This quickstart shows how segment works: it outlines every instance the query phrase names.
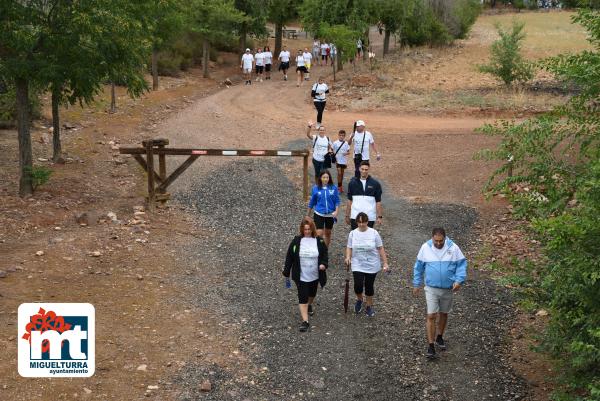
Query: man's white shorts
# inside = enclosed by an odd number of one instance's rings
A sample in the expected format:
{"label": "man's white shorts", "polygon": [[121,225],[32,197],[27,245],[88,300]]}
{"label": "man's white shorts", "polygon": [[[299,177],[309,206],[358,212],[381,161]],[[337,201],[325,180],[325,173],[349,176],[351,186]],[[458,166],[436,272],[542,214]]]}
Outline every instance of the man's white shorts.
{"label": "man's white shorts", "polygon": [[245,68],[243,69],[244,73],[249,74],[252,72],[252,68],[246,69],[248,68]]}
{"label": "man's white shorts", "polygon": [[427,313],[432,314],[440,312],[443,313],[448,313],[451,311],[453,299],[453,294],[451,289],[438,288],[425,286],[424,291],[425,291],[427,306]]}

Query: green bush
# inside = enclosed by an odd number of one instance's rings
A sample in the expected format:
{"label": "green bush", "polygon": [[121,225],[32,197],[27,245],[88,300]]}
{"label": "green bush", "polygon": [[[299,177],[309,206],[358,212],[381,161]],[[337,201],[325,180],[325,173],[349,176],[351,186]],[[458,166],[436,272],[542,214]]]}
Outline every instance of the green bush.
{"label": "green bush", "polygon": [[415,8],[413,13],[402,26],[400,33],[401,41],[403,45],[414,45],[416,46],[428,44],[434,46],[448,44],[452,39],[447,27],[438,19],[434,12],[426,3],[418,1],[415,5]]}
{"label": "green bush", "polygon": [[509,86],[516,82],[522,83],[530,80],[533,76],[534,69],[532,64],[524,60],[520,52],[521,48],[521,42],[525,37],[525,33],[523,32],[524,24],[514,21],[510,31],[505,31],[498,23],[496,26],[500,38],[491,45],[491,57],[490,64],[478,66],[480,72],[492,74]]}
{"label": "green bush", "polygon": [[52,173],[52,170],[46,167],[42,166],[34,166],[30,168],[26,168],[26,172],[30,172],[32,180],[33,190],[35,190],[40,186],[48,182]]}
{"label": "green bush", "polygon": [[456,3],[451,15],[451,24],[450,31],[455,38],[460,39],[464,39],[475,22],[481,11],[481,3],[477,0],[458,0]]}
{"label": "green bush", "polygon": [[[563,55],[545,60],[541,65],[561,79],[578,84],[581,92],[564,105],[542,116],[519,123],[505,121],[481,128],[485,134],[501,137],[498,148],[480,153],[480,157],[504,162],[490,179],[487,188],[493,192],[501,191],[506,193],[520,215],[528,219],[543,247],[544,263],[539,265],[535,297],[550,313],[550,320],[543,336],[542,350],[549,352],[558,363],[563,386],[552,398],[557,401],[600,401],[600,248],[595,240],[600,237],[600,136],[598,112],[600,101],[600,11],[579,11],[574,20],[586,27],[593,50],[574,55]],[[514,170],[512,177],[503,177],[510,167]]]}

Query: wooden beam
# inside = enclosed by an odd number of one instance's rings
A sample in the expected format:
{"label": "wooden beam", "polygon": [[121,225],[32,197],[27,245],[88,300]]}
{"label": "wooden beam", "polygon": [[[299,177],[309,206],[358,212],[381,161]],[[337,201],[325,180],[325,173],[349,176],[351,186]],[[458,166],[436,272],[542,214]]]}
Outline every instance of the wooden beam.
{"label": "wooden beam", "polygon": [[[138,154],[134,154],[136,155],[133,155],[134,159],[138,162],[145,171],[148,172],[148,168],[146,162],[142,156]],[[154,173],[154,177],[155,181],[162,183],[163,181],[159,175],[155,172]]]}
{"label": "wooden beam", "polygon": [[166,191],[167,187],[175,181],[186,169],[192,165],[195,160],[200,156],[198,155],[192,155],[183,163],[172,173],[169,176],[158,188],[158,192],[162,192]]}
{"label": "wooden beam", "polygon": [[[153,152],[154,154],[163,155],[187,155],[210,156],[282,156],[286,157],[293,156],[307,156],[309,153],[305,150],[298,151],[296,150],[243,150],[211,149],[178,148],[177,148],[155,148]],[[146,148],[120,148],[119,151],[122,154],[146,154]]]}
{"label": "wooden beam", "polygon": [[308,191],[309,182],[308,175],[308,155],[303,156],[303,198],[307,200],[309,196]]}

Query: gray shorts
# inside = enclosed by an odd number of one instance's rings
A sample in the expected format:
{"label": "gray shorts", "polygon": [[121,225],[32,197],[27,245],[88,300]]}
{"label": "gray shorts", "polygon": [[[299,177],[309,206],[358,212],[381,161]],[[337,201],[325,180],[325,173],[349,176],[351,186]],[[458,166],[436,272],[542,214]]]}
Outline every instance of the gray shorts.
{"label": "gray shorts", "polygon": [[438,288],[425,286],[424,291],[425,291],[427,306],[427,313],[432,314],[440,312],[443,313],[449,313],[452,308],[453,298],[453,294],[451,289]]}

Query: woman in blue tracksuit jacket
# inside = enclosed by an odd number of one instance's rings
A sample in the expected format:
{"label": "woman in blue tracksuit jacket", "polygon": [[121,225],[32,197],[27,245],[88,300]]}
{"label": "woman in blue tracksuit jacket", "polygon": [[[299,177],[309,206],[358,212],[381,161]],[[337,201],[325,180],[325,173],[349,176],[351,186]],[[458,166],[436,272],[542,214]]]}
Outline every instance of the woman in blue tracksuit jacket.
{"label": "woman in blue tracksuit jacket", "polygon": [[314,208],[314,220],[317,230],[317,235],[322,237],[329,248],[331,240],[331,234],[333,226],[338,214],[340,201],[338,188],[334,184],[331,176],[328,170],[323,170],[318,174],[317,183],[313,188],[311,198],[308,205],[307,215],[309,216]]}

